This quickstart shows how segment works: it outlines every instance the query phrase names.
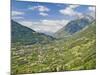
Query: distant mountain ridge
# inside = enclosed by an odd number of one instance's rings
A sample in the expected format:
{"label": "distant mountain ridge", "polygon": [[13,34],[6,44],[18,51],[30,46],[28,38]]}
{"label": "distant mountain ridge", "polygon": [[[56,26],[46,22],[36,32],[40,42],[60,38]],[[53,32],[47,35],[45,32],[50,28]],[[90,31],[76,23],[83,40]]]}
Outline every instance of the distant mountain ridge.
{"label": "distant mountain ridge", "polygon": [[85,18],[77,19],[69,22],[69,23],[58,31],[54,34],[54,37],[59,38],[66,37],[71,35],[81,30],[87,26],[91,24],[89,23],[91,23],[95,20],[92,18],[87,17]]}
{"label": "distant mountain ridge", "polygon": [[12,38],[11,36],[12,43],[17,43],[15,42],[26,44],[42,43],[45,43],[50,42],[50,41],[55,39],[56,38],[62,38],[67,37],[74,34],[75,33],[80,31],[86,27],[87,26],[91,24],[89,23],[92,23],[94,19],[92,17],[88,16],[85,17],[80,19],[78,19],[71,21],[66,25],[58,31],[52,35],[51,36],[46,34],[37,32],[33,30],[18,23],[12,20],[11,21],[12,25],[11,23],[11,32]]}
{"label": "distant mountain ridge", "polygon": [[53,37],[46,35],[42,33],[38,33],[31,29],[21,25],[21,24],[18,23],[12,20],[11,21],[11,36],[12,40],[11,38],[12,43],[16,43],[17,42],[25,44],[29,44],[33,43],[31,44],[36,43],[46,43],[54,39]]}

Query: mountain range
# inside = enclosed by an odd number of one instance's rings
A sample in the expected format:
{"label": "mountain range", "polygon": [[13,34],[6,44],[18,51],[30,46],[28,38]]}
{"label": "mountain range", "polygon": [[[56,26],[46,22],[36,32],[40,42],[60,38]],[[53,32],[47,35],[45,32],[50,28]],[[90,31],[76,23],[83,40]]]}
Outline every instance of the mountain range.
{"label": "mountain range", "polygon": [[84,29],[91,24],[94,20],[92,17],[86,16],[88,17],[85,17],[83,18],[70,21],[69,23],[59,30],[51,36],[49,35],[45,35],[47,34],[37,32],[33,30],[18,23],[12,20],[11,21],[11,32],[12,38],[11,36],[12,43],[17,43],[15,42],[23,44],[28,44],[43,43],[47,43],[52,41],[58,38],[62,38],[69,37],[69,36],[81,31],[82,30]]}
{"label": "mountain range", "polygon": [[[14,34],[12,35],[13,39],[11,40],[15,40],[15,41],[12,41],[14,46],[12,46],[12,58],[12,68],[11,66],[12,71],[12,75],[21,74],[25,73],[23,74],[46,72],[54,72],[65,71],[86,70],[95,69],[96,67],[96,25],[95,20],[93,21],[83,28],[71,34],[71,36],[62,38],[60,39],[54,39],[46,44],[36,43],[37,42],[36,40],[35,44],[31,44],[31,45],[26,42],[26,39],[28,42],[28,38],[30,40],[29,42],[32,40],[34,41],[35,38],[42,39],[46,41],[44,38],[48,38],[48,36],[47,36],[43,34],[43,35],[34,31],[34,35],[33,37],[33,33],[32,35],[33,30],[28,29],[15,22],[11,22],[15,25],[16,25],[12,33]],[[19,40],[19,43],[21,39],[22,43],[24,38],[24,43],[27,43],[27,45],[21,45],[23,44],[18,45],[14,45],[15,42],[16,44]],[[19,27],[16,28],[17,24]],[[40,42],[43,42],[39,40],[37,40]],[[21,31],[18,29],[21,28]],[[20,38],[17,36],[20,35]],[[39,35],[43,36],[43,37],[39,37],[41,36]],[[16,36],[16,39],[15,39],[14,38]],[[31,36],[32,39],[30,39]],[[25,33],[23,32],[26,31]],[[17,38],[17,42],[16,41],[16,40]]]}
{"label": "mountain range", "polygon": [[35,32],[35,31],[27,27],[23,26],[20,24],[12,20],[11,21],[11,39],[12,43],[16,43],[27,44],[42,43],[46,43],[54,39],[53,37],[46,35],[42,33]]}
{"label": "mountain range", "polygon": [[59,30],[54,34],[54,37],[59,38],[67,37],[74,34],[75,33],[80,31],[86,27],[87,26],[91,24],[94,20],[94,19],[90,17],[87,17],[83,18],[70,21],[69,23]]}

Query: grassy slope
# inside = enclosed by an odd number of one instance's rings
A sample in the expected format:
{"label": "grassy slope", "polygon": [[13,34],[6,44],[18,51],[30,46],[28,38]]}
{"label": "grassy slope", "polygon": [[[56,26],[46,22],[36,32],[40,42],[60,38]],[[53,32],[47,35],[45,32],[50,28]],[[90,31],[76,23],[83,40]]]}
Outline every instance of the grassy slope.
{"label": "grassy slope", "polygon": [[12,35],[11,39],[12,37],[12,42],[14,46],[16,42],[17,45],[18,43],[22,45],[23,43],[24,45],[26,44],[30,45],[28,44],[41,43],[47,43],[52,40],[54,39],[50,36],[44,35],[46,34],[38,33],[36,32],[31,29],[21,25],[21,24],[18,23],[12,20],[11,22],[12,22],[11,26],[12,24],[12,30],[11,28],[12,32],[11,30]]}
{"label": "grassy slope", "polygon": [[96,51],[95,44],[96,40],[95,33],[96,35],[95,27],[95,23],[91,23],[93,24],[89,26],[89,27],[82,31],[73,35],[73,36],[66,39],[53,41],[54,42],[45,45],[37,44],[24,46],[20,46],[12,48],[12,74],[16,74],[29,73],[46,72],[63,71],[72,70],[76,70],[91,69],[95,69],[96,67]]}

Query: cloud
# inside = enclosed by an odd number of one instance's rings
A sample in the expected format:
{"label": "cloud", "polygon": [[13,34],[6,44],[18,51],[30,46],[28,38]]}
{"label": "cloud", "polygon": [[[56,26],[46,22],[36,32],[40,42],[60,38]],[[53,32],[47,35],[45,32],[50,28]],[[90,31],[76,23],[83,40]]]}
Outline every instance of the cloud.
{"label": "cloud", "polygon": [[19,16],[25,14],[24,12],[16,11],[12,11],[12,16]]}
{"label": "cloud", "polygon": [[48,16],[47,12],[51,11],[50,10],[48,7],[40,5],[36,6],[34,6],[27,9],[34,10],[36,10],[40,12],[38,14],[42,16]]}
{"label": "cloud", "polygon": [[79,7],[81,5],[70,5],[64,9],[59,10],[60,13],[64,15],[77,17],[79,18],[83,16],[83,14],[79,12],[75,11],[75,8]]}
{"label": "cloud", "polygon": [[95,14],[96,12],[96,8],[94,7],[88,7],[89,13],[89,15],[93,17],[95,20],[96,16]]}
{"label": "cloud", "polygon": [[16,20],[23,19],[25,18],[18,16],[13,16],[12,19]]}
{"label": "cloud", "polygon": [[35,26],[35,24],[31,27],[35,29],[33,30],[39,31],[37,32],[48,33],[54,33],[64,26],[70,21],[67,20],[42,20],[36,24]]}
{"label": "cloud", "polygon": [[20,21],[19,23],[32,29],[38,32],[45,33],[46,34],[50,33],[53,34],[54,33],[66,25],[69,21],[70,20],[41,20],[37,22],[27,21]]}
{"label": "cloud", "polygon": [[12,15],[11,13],[12,17],[10,17],[14,20],[19,20],[20,18],[20,20],[25,18],[22,17],[20,17],[26,13],[19,11],[12,11]]}
{"label": "cloud", "polygon": [[74,9],[80,6],[81,5],[69,5],[69,8]]}
{"label": "cloud", "polygon": [[43,12],[40,12],[39,15],[44,16],[48,16],[48,14]]}
{"label": "cloud", "polygon": [[94,7],[89,7],[87,8],[91,11],[94,11],[94,13],[96,8]]}
{"label": "cloud", "polygon": [[41,12],[47,12],[51,10],[45,6],[39,5],[37,6],[35,6],[28,8],[32,10],[37,10]]}
{"label": "cloud", "polygon": [[66,9],[63,9],[59,11],[61,14],[71,16],[75,14],[73,10],[69,8],[64,8]]}
{"label": "cloud", "polygon": [[33,24],[33,22],[31,21],[27,21],[23,20],[25,21],[18,21],[18,23],[20,23],[22,25],[30,28]]}

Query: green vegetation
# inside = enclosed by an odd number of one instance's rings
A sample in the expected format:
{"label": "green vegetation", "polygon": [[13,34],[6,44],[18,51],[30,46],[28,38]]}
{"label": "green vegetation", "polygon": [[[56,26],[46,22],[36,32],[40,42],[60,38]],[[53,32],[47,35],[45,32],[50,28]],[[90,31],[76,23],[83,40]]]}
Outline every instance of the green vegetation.
{"label": "green vegetation", "polygon": [[21,74],[33,73],[46,72],[53,72],[64,71],[81,70],[95,69],[96,67],[96,29],[95,31],[96,27],[95,22],[93,22],[93,23],[85,27],[85,28],[78,32],[72,35],[73,36],[66,37],[62,39],[55,39],[52,41],[45,44],[37,43],[27,45],[21,44],[20,45],[17,43],[16,42],[12,42],[12,58],[11,56],[12,62],[12,68],[11,66],[12,71],[12,75]]}
{"label": "green vegetation", "polygon": [[18,45],[19,44],[23,45],[21,44],[28,45],[26,44],[30,45],[28,44],[41,43],[47,43],[53,40],[54,38],[50,36],[40,33],[38,33],[29,28],[26,27],[21,25],[18,23],[12,20],[11,23],[12,21],[11,27],[12,25],[11,29],[12,37],[11,41],[12,39],[12,44],[13,42],[15,46],[16,43]]}

